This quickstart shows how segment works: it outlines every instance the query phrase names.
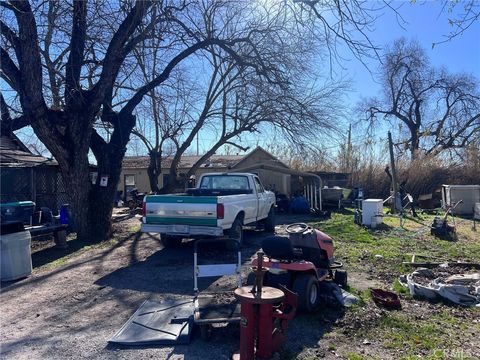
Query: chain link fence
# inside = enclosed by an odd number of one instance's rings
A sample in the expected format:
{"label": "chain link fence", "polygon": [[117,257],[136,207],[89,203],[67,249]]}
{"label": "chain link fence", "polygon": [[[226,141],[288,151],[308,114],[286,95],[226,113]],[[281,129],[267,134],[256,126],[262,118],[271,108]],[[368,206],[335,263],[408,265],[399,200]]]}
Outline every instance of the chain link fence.
{"label": "chain link fence", "polygon": [[40,165],[33,167],[2,167],[0,171],[1,179],[0,185],[1,191],[0,195],[2,203],[18,201],[35,201],[37,208],[44,207],[48,207],[56,214],[62,205],[68,202],[67,190],[57,166],[47,165]]}

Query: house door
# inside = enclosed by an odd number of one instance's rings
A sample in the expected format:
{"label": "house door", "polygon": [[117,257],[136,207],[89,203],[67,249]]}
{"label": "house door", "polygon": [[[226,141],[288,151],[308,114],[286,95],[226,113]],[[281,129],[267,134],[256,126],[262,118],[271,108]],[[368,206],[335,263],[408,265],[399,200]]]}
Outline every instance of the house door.
{"label": "house door", "polygon": [[131,198],[130,195],[130,191],[131,191],[136,187],[135,180],[135,175],[124,175],[124,200],[125,202]]}

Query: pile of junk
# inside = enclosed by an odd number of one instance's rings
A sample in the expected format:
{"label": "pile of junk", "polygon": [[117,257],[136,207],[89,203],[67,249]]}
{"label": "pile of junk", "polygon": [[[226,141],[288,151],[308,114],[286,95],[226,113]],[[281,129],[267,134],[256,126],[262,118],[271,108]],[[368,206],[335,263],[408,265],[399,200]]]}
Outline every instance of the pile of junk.
{"label": "pile of junk", "polygon": [[[155,301],[151,299],[145,301],[118,332],[108,342],[124,345],[159,345],[186,344],[190,342],[193,328],[197,327],[203,340],[208,340],[213,332],[225,325],[234,323],[240,325],[240,347],[234,358],[244,360],[258,358],[271,358],[286,340],[288,323],[293,320],[298,312],[311,312],[320,309],[324,299],[337,302],[345,307],[355,303],[359,300],[346,291],[347,283],[347,273],[340,269],[343,265],[334,259],[333,240],[328,235],[303,223],[297,223],[286,226],[286,236],[273,236],[263,239],[262,248],[251,260],[251,272],[246,279],[241,279],[241,252],[237,242],[233,240],[225,240],[225,248],[235,254],[231,263],[224,263],[228,257],[222,257],[223,263],[212,263],[212,257],[204,264],[200,259],[203,246],[220,240],[216,239],[198,239],[194,245],[194,295],[189,299]],[[236,278],[236,288],[228,294],[208,293],[199,290],[199,279],[219,276],[226,277],[231,276]],[[234,300],[229,302],[219,302],[218,298]]]}
{"label": "pile of junk", "polygon": [[441,300],[462,306],[473,306],[480,307],[480,264],[472,263],[449,262],[439,263],[417,263],[413,261],[407,264],[412,264],[417,268],[412,273],[401,276],[399,280],[402,285],[409,289],[410,294],[415,297],[435,301]]}

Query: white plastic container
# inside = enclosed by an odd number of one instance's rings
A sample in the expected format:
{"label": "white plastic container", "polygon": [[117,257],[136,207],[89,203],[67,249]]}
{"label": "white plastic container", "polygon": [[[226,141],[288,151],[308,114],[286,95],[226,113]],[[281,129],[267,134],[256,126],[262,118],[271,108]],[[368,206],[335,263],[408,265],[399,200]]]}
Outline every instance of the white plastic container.
{"label": "white plastic container", "polygon": [[367,199],[362,201],[362,224],[374,228],[379,224],[383,223],[383,199]]}
{"label": "white plastic container", "polygon": [[1,264],[0,275],[1,281],[10,281],[29,276],[32,272],[31,249],[31,236],[29,231],[20,231],[22,232],[17,232],[0,236],[0,258]]}

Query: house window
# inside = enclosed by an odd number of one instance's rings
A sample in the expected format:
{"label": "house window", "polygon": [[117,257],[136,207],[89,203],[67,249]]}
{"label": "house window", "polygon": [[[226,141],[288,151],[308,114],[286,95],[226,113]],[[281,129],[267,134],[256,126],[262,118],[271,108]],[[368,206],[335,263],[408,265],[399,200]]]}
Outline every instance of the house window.
{"label": "house window", "polygon": [[130,192],[136,187],[135,184],[135,175],[124,175],[124,200],[125,202],[129,200],[131,197]]}
{"label": "house window", "polygon": [[128,186],[135,186],[135,175],[125,175],[125,185]]}

